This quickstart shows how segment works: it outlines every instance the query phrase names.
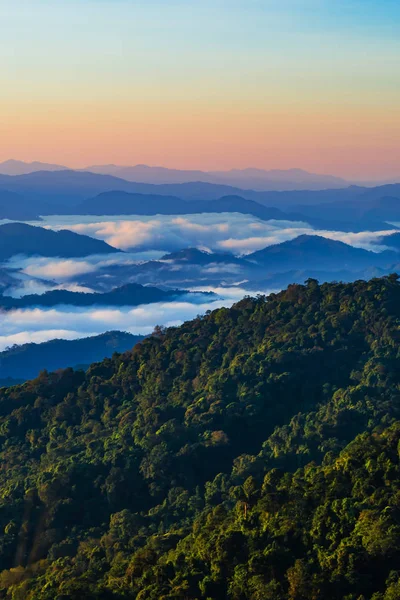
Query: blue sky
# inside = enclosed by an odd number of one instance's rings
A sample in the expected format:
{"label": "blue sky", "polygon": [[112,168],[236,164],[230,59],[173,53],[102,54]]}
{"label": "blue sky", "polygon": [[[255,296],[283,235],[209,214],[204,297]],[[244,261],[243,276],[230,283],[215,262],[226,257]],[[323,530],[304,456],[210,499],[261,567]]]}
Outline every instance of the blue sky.
{"label": "blue sky", "polygon": [[[377,136],[387,140],[386,152],[392,155],[398,139],[390,136],[384,112],[391,111],[397,137],[397,114],[400,92],[400,5],[399,1],[288,0],[284,1],[258,0],[140,1],[126,0],[3,0],[0,5],[2,74],[3,89],[0,104],[5,119],[15,123],[18,140],[13,151],[25,156],[36,132],[42,131],[46,141],[50,133],[45,113],[50,107],[58,112],[58,129],[80,123],[89,106],[94,107],[100,124],[113,109],[125,118],[130,136],[135,130],[142,142],[143,131],[137,126],[138,112],[150,128],[164,128],[184,110],[200,116],[202,129],[210,111],[226,111],[227,119],[221,128],[221,137],[237,114],[238,122],[254,114],[250,130],[263,118],[263,131],[270,131],[274,141],[277,134],[269,125],[280,106],[287,116],[284,123],[295,122],[297,112],[321,114],[325,124],[333,107],[340,121],[357,109],[361,109],[363,124],[382,119],[382,126],[370,130],[371,145]],[[44,148],[39,144],[37,159],[55,149],[55,140]],[[159,160],[164,155],[152,154],[146,146],[142,161]],[[123,139],[124,150],[117,160],[128,159],[128,139]],[[193,153],[190,164],[195,167],[205,154]],[[108,144],[109,136],[99,130],[99,144]],[[91,161],[86,149],[74,162]],[[297,137],[306,135],[306,131],[294,132],[297,149],[301,144]],[[24,140],[20,130],[23,126],[32,131]],[[245,144],[246,149],[254,138],[254,130]],[[2,130],[9,138],[13,130],[8,127]],[[316,124],[310,120],[309,130],[314,132]],[[182,161],[182,152],[176,154],[176,161]],[[232,166],[240,166],[236,154]],[[71,147],[64,158],[73,157]],[[136,116],[133,120],[128,116],[133,109]],[[97,159],[108,158],[104,151]]]}

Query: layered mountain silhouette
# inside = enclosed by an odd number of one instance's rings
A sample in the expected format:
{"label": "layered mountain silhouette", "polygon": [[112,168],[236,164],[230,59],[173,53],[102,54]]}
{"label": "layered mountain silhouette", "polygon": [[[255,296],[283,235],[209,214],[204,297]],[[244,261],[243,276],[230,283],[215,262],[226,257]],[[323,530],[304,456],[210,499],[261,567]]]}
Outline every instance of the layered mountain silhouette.
{"label": "layered mountain silhouette", "polygon": [[67,167],[55,164],[45,163],[40,162],[36,161],[30,162],[26,162],[13,159],[10,159],[0,163],[0,174],[15,176],[16,175],[21,175],[33,173],[39,171],[53,171],[66,170]]}
{"label": "layered mountain silhouette", "polygon": [[[314,277],[322,281],[342,280],[351,281],[356,278],[377,276],[387,274],[397,270],[400,262],[400,254],[396,250],[399,234],[394,234],[390,251],[374,252],[351,246],[342,242],[315,235],[302,235],[289,241],[272,245],[253,253],[240,257],[225,253],[214,253],[194,248],[187,248],[177,252],[168,253],[158,260],[154,260],[132,265],[112,265],[104,267],[100,272],[85,274],[79,278],[79,284],[93,288],[99,284],[109,286],[116,286],[120,280],[155,286],[162,285],[170,289],[215,286],[221,285],[234,286],[238,283],[247,289],[259,290],[266,289],[278,289],[292,282],[303,282],[309,277]],[[382,236],[380,243],[385,247],[391,245],[386,236]]]}
{"label": "layered mountain silhouette", "polygon": [[0,296],[0,309],[7,310],[30,307],[32,306],[51,307],[58,305],[68,305],[80,307],[95,306],[133,306],[158,302],[166,302],[173,301],[183,296],[192,297],[193,301],[214,296],[212,293],[192,293],[185,290],[164,290],[154,287],[132,283],[113,289],[112,291],[103,293],[96,293],[74,292],[66,290],[54,290],[48,291],[43,294],[32,294],[26,295],[20,298],[15,298],[8,296]]}
{"label": "layered mountain silhouette", "polygon": [[337,187],[345,187],[349,184],[339,177],[310,173],[301,169],[275,170],[268,170],[252,168],[242,169],[234,169],[227,171],[210,171],[169,169],[161,167],[152,167],[145,165],[128,166],[108,165],[90,166],[84,170],[92,172],[111,175],[135,182],[158,184],[200,182],[213,183],[225,185],[230,185],[240,188],[263,191],[270,190],[313,189],[323,189]]}
{"label": "layered mountain silhouette", "polygon": [[66,340],[56,339],[42,343],[30,343],[13,347],[0,353],[0,385],[11,385],[15,379],[20,382],[36,377],[42,370],[53,371],[71,366],[78,367],[85,366],[112,356],[116,352],[120,353],[129,350],[136,344],[144,339],[145,337],[117,331],[111,331],[100,335],[76,340]]}
{"label": "layered mountain silhouette", "polygon": [[[106,204],[107,200],[118,200],[123,215],[133,204],[137,214],[152,214],[162,209],[164,214],[175,214],[178,210],[190,212],[212,212],[204,203],[211,202],[214,212],[238,211],[256,215],[262,214],[259,205],[287,213],[289,219],[302,217],[327,222],[327,227],[333,229],[332,221],[348,230],[360,231],[362,227],[377,231],[386,221],[397,217],[396,199],[400,199],[400,183],[369,188],[353,186],[341,189],[290,191],[259,191],[218,184],[199,182],[154,185],[146,183],[130,182],[117,177],[86,172],[66,171],[42,171],[16,176],[0,175],[0,189],[19,194],[21,198],[8,203],[0,203],[3,218],[15,218],[12,211],[21,210],[25,219],[31,218],[35,215],[62,214],[81,214],[85,212],[110,214],[116,210]],[[116,196],[117,192],[146,195],[146,198],[124,199],[122,195]],[[110,196],[100,199],[96,207],[95,196],[112,192]],[[182,201],[197,203],[190,210]],[[243,206],[243,200],[252,201],[257,205]],[[167,197],[165,204],[159,207],[161,196]]]}
{"label": "layered mountain silhouette", "polygon": [[378,241],[381,245],[400,252],[400,233],[393,233],[393,234],[382,236]]}
{"label": "layered mountain silhouette", "polygon": [[[213,171],[170,169],[163,167],[155,167],[146,165],[120,166],[111,164],[91,166],[80,170],[93,173],[113,176],[134,182],[156,184],[200,182],[213,183],[260,190],[322,189],[337,187],[345,187],[349,184],[341,178],[330,175],[324,175],[311,173],[301,169],[273,170],[268,170],[252,168],[242,169],[234,169],[226,171]],[[71,170],[61,165],[37,162],[27,162],[15,160],[8,160],[0,164],[0,174],[9,175],[19,175],[28,174],[40,171],[52,171]]]}
{"label": "layered mountain silhouette", "polygon": [[0,226],[0,260],[4,261],[15,255],[21,254],[29,256],[63,257],[68,258],[81,257],[96,254],[115,253],[120,251],[104,242],[84,235],[78,234],[68,230],[54,231],[22,223],[7,223]]}
{"label": "layered mountain silhouette", "polygon": [[0,189],[0,220],[4,219],[15,220],[38,220],[38,213],[24,197],[16,193]]}
{"label": "layered mountain silhouette", "polygon": [[276,219],[281,220],[288,220],[288,215],[276,208],[262,206],[256,202],[237,196],[227,196],[211,201],[187,201],[174,196],[134,194],[123,192],[106,192],[83,202],[77,208],[78,214],[103,215],[124,215],[185,214],[208,213],[237,212],[244,214],[250,214],[264,220]]}
{"label": "layered mountain silhouette", "polygon": [[269,271],[282,271],[301,268],[324,269],[348,269],[353,271],[370,266],[380,266],[387,265],[397,262],[399,257],[396,252],[386,251],[377,253],[354,247],[342,242],[320,236],[308,235],[302,235],[292,240],[270,246],[250,254],[246,258],[263,266]]}
{"label": "layered mountain silhouette", "polygon": [[170,253],[163,256],[160,260],[162,261],[171,262],[175,264],[185,264],[189,263],[192,265],[227,264],[237,264],[244,265],[249,263],[245,259],[226,253],[214,253],[198,249],[199,248],[187,248],[179,251]]}

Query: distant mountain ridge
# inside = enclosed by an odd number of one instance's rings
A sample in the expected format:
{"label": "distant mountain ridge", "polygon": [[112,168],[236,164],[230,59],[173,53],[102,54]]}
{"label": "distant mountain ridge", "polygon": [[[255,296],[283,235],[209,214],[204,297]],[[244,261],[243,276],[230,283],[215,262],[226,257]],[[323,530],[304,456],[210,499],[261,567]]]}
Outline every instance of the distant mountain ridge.
{"label": "distant mountain ridge", "polygon": [[133,215],[151,215],[162,214],[171,215],[205,213],[237,212],[244,214],[250,214],[264,220],[276,219],[281,220],[287,220],[289,216],[277,208],[263,206],[254,201],[237,196],[227,196],[211,201],[189,201],[173,196],[135,194],[119,191],[106,192],[85,201],[77,207],[78,214],[101,215]]}
{"label": "distant mountain ridge", "polygon": [[171,184],[197,182],[211,183],[234,186],[240,188],[254,189],[259,191],[276,190],[311,189],[323,189],[337,187],[347,187],[348,183],[344,179],[334,176],[311,173],[301,169],[289,169],[285,170],[279,169],[269,170],[253,168],[235,169],[224,171],[212,171],[192,170],[170,169],[162,167],[153,167],[145,165],[126,166],[110,165],[88,166],[85,171],[116,176],[134,182],[158,184]]}
{"label": "distant mountain ridge", "polygon": [[346,269],[355,270],[376,265],[388,265],[399,260],[396,252],[387,251],[376,253],[352,246],[339,241],[316,235],[302,235],[290,240],[279,244],[273,245],[252,253],[246,256],[247,260],[253,261],[264,266],[269,272],[303,268],[324,269]]}
{"label": "distant mountain ridge", "polygon": [[24,197],[14,192],[0,189],[0,219],[19,220],[39,220],[38,213]]}
{"label": "distant mountain ridge", "polygon": [[294,281],[303,282],[307,277],[307,273],[316,273],[322,281],[341,280],[351,281],[361,276],[383,275],[399,270],[400,256],[399,234],[394,234],[390,240],[386,242],[387,236],[377,237],[376,244],[382,246],[382,252],[375,252],[355,247],[333,239],[310,234],[300,236],[284,242],[278,243],[244,256],[236,256],[221,252],[209,252],[196,248],[190,247],[164,255],[159,259],[132,265],[111,265],[102,269],[100,279],[96,282],[96,274],[83,274],[79,279],[79,285],[94,288],[100,280],[102,286],[116,286],[122,280],[153,286],[161,286],[173,290],[177,288],[202,289],[237,286],[258,291],[263,290],[279,289],[283,280],[285,285]]}
{"label": "distant mountain ridge", "polygon": [[[73,340],[66,340],[56,339],[39,344],[31,343],[15,346],[0,353],[0,382],[6,383],[7,378],[21,381],[36,377],[42,370],[54,371],[72,366],[88,365],[111,357],[115,352],[120,353],[131,349],[136,344],[143,340],[145,336],[140,336],[118,331],[112,331],[95,336]],[[9,381],[8,385],[13,382]]]}
{"label": "distant mountain ridge", "polygon": [[[360,206],[364,203],[368,205],[386,196],[400,199],[400,184],[393,184],[369,188],[357,186],[351,186],[341,189],[281,191],[257,191],[253,189],[242,189],[229,185],[197,182],[174,184],[154,184],[131,182],[116,177],[85,172],[67,171],[41,172],[17,176],[0,175],[0,189],[18,194],[24,198],[25,204],[29,203],[30,211],[39,214],[75,214],[78,206],[89,199],[106,192],[125,192],[133,194],[139,194],[176,197],[182,200],[193,202],[215,201],[227,196],[249,200],[270,208],[303,212],[302,208],[318,206],[324,208],[340,203],[343,208],[354,203]],[[336,211],[334,217],[339,220],[345,217]],[[324,217],[326,215],[319,215],[315,211],[314,216]]]}
{"label": "distant mountain ridge", "polygon": [[[302,169],[293,168],[289,169],[274,169],[270,170],[255,168],[234,169],[223,171],[211,171],[176,169],[138,164],[133,166],[110,165],[96,165],[77,170],[94,173],[113,176],[133,182],[155,184],[169,184],[199,182],[212,183],[249,188],[260,191],[271,190],[314,189],[323,189],[337,187],[345,187],[349,184],[344,179],[335,176],[311,173]],[[0,174],[15,176],[34,173],[40,171],[53,171],[76,170],[60,165],[37,162],[27,162],[10,159],[0,164]]]}
{"label": "distant mountain ridge", "polygon": [[203,296],[208,298],[216,295],[209,292],[203,293],[194,293],[183,290],[165,290],[152,286],[145,286],[135,283],[131,283],[116,288],[109,292],[99,293],[74,292],[66,290],[54,290],[48,291],[43,294],[38,294],[26,295],[20,298],[15,298],[8,296],[0,296],[0,309],[7,310],[25,308],[34,306],[51,307],[59,305],[84,306],[137,306],[143,304],[148,304],[158,302],[169,302],[187,295],[193,297],[193,299]]}
{"label": "distant mountain ridge", "polygon": [[121,251],[111,246],[105,242],[94,238],[67,230],[54,231],[40,227],[30,225],[23,223],[7,223],[0,226],[0,260],[3,261],[8,259],[15,255],[40,256],[70,258],[75,258],[98,254],[116,253]]}
{"label": "distant mountain ridge", "polygon": [[0,173],[6,175],[11,175],[11,176],[28,174],[33,173],[39,171],[53,171],[66,170],[67,167],[55,164],[48,163],[44,163],[37,161],[29,162],[21,161],[13,159],[10,159],[0,163]]}

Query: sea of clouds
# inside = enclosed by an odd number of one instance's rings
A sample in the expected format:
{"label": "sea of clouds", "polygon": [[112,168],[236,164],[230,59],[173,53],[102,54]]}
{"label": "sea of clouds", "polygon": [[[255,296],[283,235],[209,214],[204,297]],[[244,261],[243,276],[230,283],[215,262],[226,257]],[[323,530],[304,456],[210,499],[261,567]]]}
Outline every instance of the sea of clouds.
{"label": "sea of clouds", "polygon": [[244,255],[271,245],[280,243],[304,234],[319,235],[372,251],[382,251],[382,246],[377,246],[377,240],[381,237],[397,230],[372,232],[367,231],[358,233],[348,232],[319,230],[304,222],[270,220],[265,222],[253,216],[236,213],[207,213],[194,215],[120,216],[53,216],[45,217],[40,225],[54,230],[68,229],[100,239],[121,250],[140,251],[173,251],[192,246],[199,247],[213,251],[224,251]]}
{"label": "sea of clouds", "polygon": [[236,255],[245,255],[268,246],[290,240],[302,234],[318,235],[371,251],[379,252],[388,248],[377,243],[380,238],[396,231],[361,232],[357,233],[349,232],[316,230],[304,222],[280,221],[263,221],[252,216],[233,213],[174,216],[160,215],[155,217],[137,216],[94,217],[90,216],[51,216],[43,218],[40,226],[55,230],[68,229],[105,241],[114,247],[122,250],[121,254],[95,255],[79,259],[71,259],[15,256],[5,265],[14,268],[21,268],[24,275],[31,276],[31,284],[25,280],[16,294],[33,293],[30,289],[44,290],[43,282],[34,284],[34,279],[51,281],[64,289],[70,289],[76,277],[95,272],[104,267],[116,265],[129,265],[152,259],[159,259],[163,254],[189,247],[196,247],[215,252],[224,252]]}
{"label": "sea of clouds", "polygon": [[[94,335],[112,330],[126,331],[135,334],[149,335],[154,329],[155,325],[175,326],[194,318],[199,314],[225,306],[230,306],[248,293],[242,288],[221,288],[214,290],[221,295],[207,301],[205,296],[202,303],[190,301],[188,296],[179,301],[154,303],[135,307],[91,307],[85,308],[66,306],[59,306],[49,309],[37,308],[21,309],[0,313],[0,351],[15,344],[22,344],[31,342],[40,343],[54,338],[65,339],[75,339]],[[210,287],[207,291],[213,291]]]}
{"label": "sea of clouds", "polygon": [[[50,216],[32,224],[56,230],[68,229],[100,239],[123,251],[119,254],[94,255],[79,259],[14,256],[5,266],[20,269],[20,281],[12,295],[19,296],[29,293],[42,293],[49,289],[65,289],[89,292],[94,290],[79,285],[77,277],[96,272],[102,268],[115,265],[130,265],[152,259],[158,259],[165,253],[189,247],[196,247],[211,251],[226,252],[236,255],[245,255],[256,250],[292,239],[302,234],[315,234],[373,251],[381,251],[387,247],[377,245],[378,239],[392,231],[351,233],[316,230],[305,222],[275,221],[263,221],[252,216],[233,213],[171,216],[159,215],[150,217],[142,216]],[[133,308],[79,308],[61,306],[51,309],[36,308],[12,311],[0,314],[0,350],[12,345],[33,341],[40,342],[55,338],[71,339],[88,336],[115,329],[144,334],[150,333],[156,324],[165,325],[176,325],[210,309],[229,305],[247,294],[244,281],[242,286],[230,290],[223,287],[196,289],[214,291],[219,294],[218,298],[200,306],[186,299],[180,302],[152,304]],[[208,268],[219,269],[217,264]]]}

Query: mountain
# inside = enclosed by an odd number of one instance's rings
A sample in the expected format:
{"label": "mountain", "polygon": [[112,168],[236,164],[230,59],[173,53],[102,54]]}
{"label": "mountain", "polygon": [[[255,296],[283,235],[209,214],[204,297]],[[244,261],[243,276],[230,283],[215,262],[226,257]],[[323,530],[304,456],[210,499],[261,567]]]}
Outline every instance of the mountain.
{"label": "mountain", "polygon": [[388,247],[397,251],[400,252],[400,233],[395,233],[385,236],[383,236],[379,239],[379,243],[384,246]]}
{"label": "mountain", "polygon": [[368,209],[364,214],[365,217],[376,220],[379,219],[383,220],[383,219],[396,221],[400,221],[400,190],[398,197],[385,196],[381,198],[372,200]]}
{"label": "mountain", "polygon": [[400,262],[386,266],[367,266],[358,270],[345,269],[338,265],[333,269],[321,269],[309,267],[302,269],[270,273],[266,278],[264,272],[260,279],[260,272],[256,273],[259,278],[256,277],[250,280],[246,281],[245,286],[246,290],[257,292],[261,290],[280,290],[292,284],[304,284],[310,279],[314,279],[321,283],[334,282],[341,282],[348,283],[360,280],[367,280],[378,277],[389,276],[391,273],[400,271]]}
{"label": "mountain", "polygon": [[0,381],[12,379],[23,381],[37,377],[42,369],[53,371],[71,366],[89,365],[90,363],[97,362],[112,356],[114,352],[121,353],[131,349],[136,344],[142,341],[145,337],[117,331],[112,331],[96,336],[75,340],[64,340],[56,339],[39,344],[31,343],[15,346],[0,353]]}
{"label": "mountain", "polygon": [[341,211],[336,211],[333,219],[331,214],[326,220],[319,216],[321,210],[316,209],[317,216],[313,216],[313,210],[307,207],[303,214],[299,212],[284,211],[271,206],[265,206],[255,201],[236,195],[229,195],[211,200],[184,200],[175,196],[171,196],[148,194],[134,194],[126,192],[114,191],[103,193],[84,201],[74,208],[74,213],[88,215],[125,215],[187,214],[235,212],[248,215],[252,215],[262,220],[275,220],[305,222],[313,227],[326,230],[343,231],[382,231],[391,228],[387,223],[372,215],[366,213],[365,217],[354,218],[350,216],[348,220],[339,220]]}
{"label": "mountain", "polygon": [[197,182],[193,183],[158,185],[142,183],[129,182],[123,179],[107,175],[66,170],[51,172],[41,171],[19,176],[0,175],[0,187],[19,194],[29,199],[33,208],[40,214],[59,214],[61,210],[65,214],[74,214],[77,205],[85,200],[106,192],[120,191],[136,194],[172,196],[187,200],[214,200],[227,195],[239,195],[256,201],[256,196],[260,193],[253,191],[244,191],[232,186],[212,184]]}
{"label": "mountain", "polygon": [[100,291],[107,291],[125,282],[164,287],[173,290],[177,288],[194,289],[202,288],[239,285],[251,290],[277,290],[291,283],[302,283],[311,276],[321,281],[352,281],[356,279],[389,274],[399,268],[400,256],[395,247],[397,237],[393,238],[391,250],[385,250],[391,238],[386,236],[379,237],[377,243],[383,245],[382,252],[372,252],[317,235],[302,235],[291,240],[270,246],[256,252],[240,257],[221,252],[209,252],[195,248],[189,248],[167,254],[158,260],[153,260],[131,265],[108,265],[95,273],[84,274],[78,278],[78,284]]}
{"label": "mountain", "polygon": [[[163,167],[153,167],[145,165],[126,166],[110,165],[91,166],[78,170],[98,174],[109,175],[132,182],[157,184],[201,182],[231,185],[239,188],[244,187],[249,189],[260,190],[323,189],[337,187],[345,187],[349,184],[339,177],[310,173],[302,169],[268,170],[251,168],[243,169],[234,169],[226,171],[209,171],[170,169]],[[27,162],[11,159],[0,164],[0,174],[15,176],[29,174],[42,171],[48,172],[74,170],[64,166],[39,162]]]}
{"label": "mountain", "polygon": [[274,219],[287,220],[289,216],[276,208],[270,208],[262,206],[256,202],[237,196],[227,196],[211,201],[193,201],[189,202],[173,196],[133,194],[125,192],[106,192],[79,204],[76,210],[78,214],[103,215],[126,215],[186,214],[236,212],[244,214],[251,214],[261,219],[266,220]]}
{"label": "mountain", "polygon": [[15,278],[13,276],[15,271],[1,267],[0,268],[0,294],[13,287],[16,286],[17,282]]}
{"label": "mountain", "polygon": [[57,171],[64,170],[67,168],[59,165],[37,162],[26,162],[11,159],[0,163],[0,174],[9,175],[11,176],[28,174],[39,171]]}
{"label": "mountain", "polygon": [[118,190],[127,191],[134,191],[131,183],[118,178],[90,173],[66,170],[50,172],[40,171],[18,176],[0,175],[0,187],[23,195],[30,199],[36,210],[42,214],[49,214],[60,213],[60,209],[71,212],[72,208],[85,199],[106,191]]}
{"label": "mountain", "polygon": [[[392,227],[388,222],[399,215],[394,200],[400,197],[400,184],[387,185],[370,188],[355,186],[339,189],[288,191],[266,191],[246,190],[227,185],[199,182],[160,185],[132,182],[111,176],[86,172],[66,171],[45,172],[41,171],[25,175],[13,176],[0,175],[0,188],[19,195],[9,202],[0,203],[0,217],[27,220],[37,218],[37,215],[64,214],[173,214],[192,214],[202,212],[236,212],[253,215],[263,220],[276,219],[308,222],[312,227],[330,230],[353,231],[383,231]],[[392,198],[388,207],[387,197]]]}
{"label": "mountain", "polygon": [[314,598],[385,600],[399,598],[400,527],[399,522],[400,465],[398,449],[400,442],[399,356],[400,288],[397,275],[365,282],[318,285],[314,279],[268,297],[246,298],[230,309],[223,308],[175,328],[157,332],[128,352],[91,366],[87,372],[67,370],[52,374],[44,373],[29,383],[0,391],[0,526],[0,588],[4,597],[81,600],[185,598],[192,600],[306,600]]}
{"label": "mountain", "polygon": [[135,194],[171,196],[190,201],[216,200],[225,196],[239,196],[266,206],[300,211],[301,206],[317,205],[341,202],[357,202],[361,205],[386,196],[399,197],[400,191],[400,184],[387,185],[368,188],[354,185],[341,189],[278,191],[259,191],[252,189],[242,189],[233,185],[202,182],[195,182],[157,185],[147,183],[131,182],[114,176],[68,170],[51,172],[41,171],[19,176],[0,175],[0,187],[24,196],[31,201],[32,208],[44,215],[61,209],[71,212],[80,203],[104,192],[122,191]]}
{"label": "mountain", "polygon": [[94,293],[74,292],[66,290],[54,290],[48,291],[43,294],[26,295],[20,298],[15,298],[8,296],[0,296],[0,309],[4,310],[19,309],[33,306],[52,307],[57,305],[84,306],[133,306],[158,302],[164,302],[173,301],[183,296],[191,296],[193,300],[197,299],[208,298],[214,295],[210,293],[192,293],[185,290],[163,290],[156,287],[145,286],[135,283],[131,283],[120,287],[116,288],[109,292],[101,293]]}
{"label": "mountain", "polygon": [[136,194],[120,191],[110,191],[98,195],[92,198],[87,199],[77,206],[77,213],[87,215],[130,215],[134,214],[141,215],[168,214],[184,214],[191,209],[189,203],[175,196],[170,196],[147,194]]}
{"label": "mountain", "polygon": [[367,267],[388,265],[398,262],[398,254],[388,251],[377,253],[354,247],[339,241],[329,239],[324,237],[311,235],[301,235],[294,239],[259,250],[246,256],[247,260],[252,261],[264,266],[267,271],[281,271],[293,269],[308,269],[306,268],[335,270],[342,269],[348,269],[354,271]]}
{"label": "mountain", "polygon": [[54,231],[35,226],[28,225],[23,223],[7,223],[0,226],[0,260],[3,261],[8,259],[15,255],[20,254],[31,256],[62,257],[68,258],[81,257],[93,254],[115,253],[120,251],[104,242],[93,238],[66,230]]}
{"label": "mountain", "polygon": [[317,191],[285,191],[277,192],[242,189],[231,185],[202,182],[195,182],[171,184],[154,184],[134,182],[130,182],[118,177],[87,172],[80,172],[67,170],[51,172],[43,171],[17,176],[0,175],[0,187],[23,195],[35,202],[35,207],[54,211],[61,206],[66,210],[70,210],[84,200],[105,192],[116,191],[123,191],[131,193],[153,195],[174,196],[188,201],[197,200],[213,200],[226,196],[239,196],[269,206],[281,208],[285,206],[295,206],[302,203],[315,204],[357,197],[367,190],[367,188],[352,186],[348,188]]}
{"label": "mountain", "polygon": [[30,202],[18,194],[0,189],[0,220],[4,219],[15,220],[38,220],[38,213],[31,207]]}
{"label": "mountain", "polygon": [[215,287],[222,285],[236,285],[238,281],[260,279],[266,275],[263,267],[242,257],[236,257],[231,254],[206,252],[195,248],[188,248],[177,252],[167,254],[158,260],[152,260],[141,263],[115,265],[106,265],[94,273],[84,274],[77,278],[78,284],[101,292],[108,291],[124,282],[141,284],[147,286],[162,286],[172,292],[178,288],[183,289]]}
{"label": "mountain", "polygon": [[248,263],[245,259],[239,258],[227,253],[214,253],[194,248],[186,248],[179,251],[170,253],[163,256],[160,260],[177,264],[184,263],[182,264],[190,263],[190,265],[196,265],[200,266],[212,264],[244,264],[248,265]]}
{"label": "mountain", "polygon": [[[305,215],[324,219],[328,220],[337,219],[339,214],[342,219],[352,220],[356,222],[361,220],[366,221],[384,221],[399,218],[400,214],[399,206],[400,204],[400,184],[393,184],[367,189],[353,187],[349,188],[347,192],[343,191],[342,195],[338,194],[334,197],[329,197],[327,193],[323,196],[326,201],[322,203],[311,204],[311,203],[297,205],[294,209]],[[299,201],[304,201],[303,197],[298,196]]]}
{"label": "mountain", "polygon": [[299,169],[277,170],[267,170],[250,168],[244,169],[234,169],[227,171],[211,171],[170,169],[161,167],[152,167],[145,165],[127,166],[107,165],[91,166],[84,170],[90,172],[110,175],[134,182],[157,184],[175,184],[195,182],[201,182],[228,185],[240,188],[264,191],[269,190],[320,189],[348,187],[348,183],[343,179],[329,175],[321,175],[312,173]]}

